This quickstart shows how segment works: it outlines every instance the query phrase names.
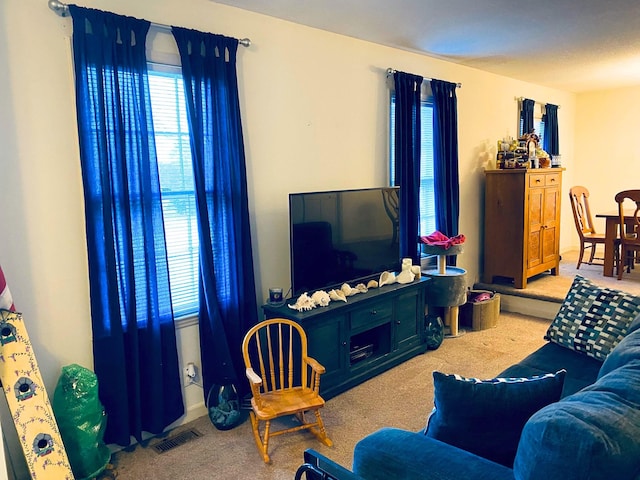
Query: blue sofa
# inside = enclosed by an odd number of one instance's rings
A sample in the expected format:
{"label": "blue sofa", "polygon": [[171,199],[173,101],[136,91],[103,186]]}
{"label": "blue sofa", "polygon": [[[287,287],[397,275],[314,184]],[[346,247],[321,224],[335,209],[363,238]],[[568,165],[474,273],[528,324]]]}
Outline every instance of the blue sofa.
{"label": "blue sofa", "polygon": [[505,465],[428,436],[425,432],[413,432],[392,428],[384,428],[365,437],[355,445],[352,471],[337,465],[313,450],[305,451],[307,478],[332,478],[346,480],[408,479],[459,480],[463,479],[488,480],[627,480],[640,480],[640,315],[630,325],[624,337],[602,361],[552,342],[548,343],[518,363],[506,369],[498,377],[525,377],[566,370],[560,398],[539,409],[526,421],[517,442],[513,461]]}

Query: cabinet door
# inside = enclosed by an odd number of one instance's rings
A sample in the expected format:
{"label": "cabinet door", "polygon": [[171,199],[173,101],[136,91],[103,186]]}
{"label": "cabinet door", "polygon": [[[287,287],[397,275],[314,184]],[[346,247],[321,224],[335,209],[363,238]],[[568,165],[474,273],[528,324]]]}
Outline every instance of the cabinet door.
{"label": "cabinet door", "polygon": [[414,291],[398,296],[395,301],[394,336],[394,350],[406,348],[421,342],[422,329],[424,324],[423,320],[424,312],[424,306],[421,308],[419,304],[425,302],[420,302],[421,297],[418,291]]}
{"label": "cabinet door", "polygon": [[559,218],[558,218],[560,206],[560,189],[556,187],[547,187],[545,190],[543,221],[542,248],[542,263],[555,262],[559,252],[557,250],[559,230]]}
{"label": "cabinet door", "polygon": [[315,319],[304,326],[308,341],[308,354],[326,368],[325,374],[321,376],[321,392],[342,380],[346,370],[346,363],[348,351],[347,344],[347,335],[345,330],[346,318],[343,314],[332,317],[324,317],[321,322],[320,319]]}
{"label": "cabinet door", "polygon": [[544,204],[545,200],[545,188],[529,188],[529,200],[528,204],[529,210],[529,221],[527,226],[528,232],[528,245],[526,263],[527,269],[535,268],[542,263],[542,254],[544,215],[545,208]]}

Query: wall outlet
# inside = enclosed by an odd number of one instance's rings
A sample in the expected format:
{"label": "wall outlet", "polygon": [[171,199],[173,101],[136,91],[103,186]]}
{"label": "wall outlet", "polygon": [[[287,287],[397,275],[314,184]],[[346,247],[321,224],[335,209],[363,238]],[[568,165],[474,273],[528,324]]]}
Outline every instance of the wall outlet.
{"label": "wall outlet", "polygon": [[193,362],[189,362],[183,369],[183,383],[185,387],[191,385],[192,383],[196,383],[197,379],[197,370],[195,365]]}

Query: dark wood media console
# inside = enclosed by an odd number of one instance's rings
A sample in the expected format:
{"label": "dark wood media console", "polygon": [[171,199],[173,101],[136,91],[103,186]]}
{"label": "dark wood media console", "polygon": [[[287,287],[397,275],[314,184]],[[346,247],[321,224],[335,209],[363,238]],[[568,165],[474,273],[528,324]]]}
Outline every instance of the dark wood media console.
{"label": "dark wood media console", "polygon": [[[305,329],[308,339],[308,353],[325,367],[326,371],[321,380],[321,394],[326,400],[427,350],[424,325],[425,303],[425,289],[430,279],[422,278],[407,284],[397,284],[388,285],[349,297],[347,302],[333,301],[326,307],[317,307],[310,311],[302,312],[289,308],[287,304],[280,306],[266,304],[262,306],[266,319],[277,318],[287,318],[296,321]],[[296,303],[294,298],[288,304]]]}

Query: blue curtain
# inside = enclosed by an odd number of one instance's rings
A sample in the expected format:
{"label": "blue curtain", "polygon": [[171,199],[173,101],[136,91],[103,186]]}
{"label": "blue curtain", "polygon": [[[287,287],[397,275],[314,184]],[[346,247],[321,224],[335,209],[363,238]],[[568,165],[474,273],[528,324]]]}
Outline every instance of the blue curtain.
{"label": "blue curtain", "polygon": [[523,99],[520,113],[522,128],[522,135],[530,133],[535,129],[534,121],[534,109],[535,101],[530,99]]}
{"label": "blue curtain", "polygon": [[129,445],[131,435],[140,441],[143,430],[156,434],[184,414],[173,315],[170,300],[168,271],[156,154],[154,143],[144,44],[150,22],[70,5],[70,12],[73,19],[73,47],[75,70],[77,117],[84,193],[93,337],[94,368],[98,379],[100,397],[107,414],[105,442]]}
{"label": "blue curtain", "polygon": [[[431,80],[431,85],[434,101],[434,167],[436,218],[436,226],[439,231],[450,237],[458,235],[459,219],[459,181],[458,148],[457,109],[456,84],[439,80]],[[448,262],[455,263],[455,257],[448,257]]]}
{"label": "blue curtain", "polygon": [[213,385],[235,384],[243,394],[248,391],[241,351],[241,345],[245,332],[258,321],[249,218],[246,169],[236,72],[237,39],[173,27],[173,32],[180,54],[184,79],[191,148],[193,158],[200,245],[200,282],[201,288],[199,317],[202,370],[205,396]]}
{"label": "blue curtain", "polygon": [[558,115],[557,117],[558,105],[546,104],[545,108],[546,112],[544,118],[544,136],[543,134],[544,143],[543,147],[546,152],[552,155],[560,155],[559,146]]}
{"label": "blue curtain", "polygon": [[412,258],[414,263],[418,262],[419,189],[420,185],[421,123],[421,85],[424,77],[397,71],[394,74],[395,96],[395,130],[396,134],[395,147],[395,179],[396,185],[400,186],[399,222],[400,226],[399,231],[400,254],[402,258]]}

